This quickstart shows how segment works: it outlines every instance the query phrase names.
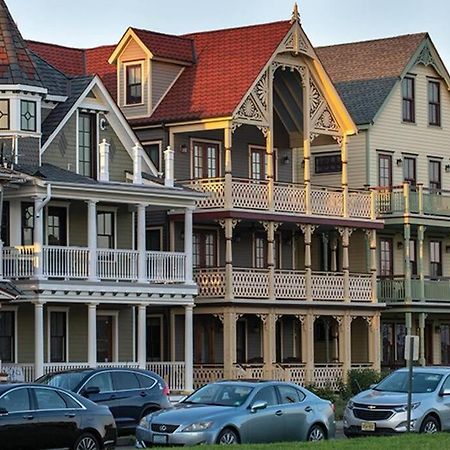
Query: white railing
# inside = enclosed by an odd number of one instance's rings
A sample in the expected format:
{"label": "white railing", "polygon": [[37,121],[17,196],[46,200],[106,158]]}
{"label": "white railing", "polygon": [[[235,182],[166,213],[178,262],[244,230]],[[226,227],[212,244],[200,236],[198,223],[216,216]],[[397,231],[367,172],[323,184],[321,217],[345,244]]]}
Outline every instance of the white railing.
{"label": "white railing", "polygon": [[208,383],[215,381],[220,380],[224,378],[224,370],[223,365],[205,364],[200,365],[194,365],[193,372],[193,382],[194,390]]}
{"label": "white railing", "polygon": [[268,298],[269,290],[269,273],[267,269],[258,269],[254,268],[250,269],[244,268],[233,268],[233,292],[235,297],[242,298]]}
{"label": "white railing", "polygon": [[35,380],[34,373],[34,364],[22,363],[14,364],[16,363],[3,363],[2,361],[1,367],[1,371],[8,374],[8,382],[32,382]]}
{"label": "white railing", "polygon": [[17,278],[29,278],[33,276],[35,263],[34,246],[20,246],[16,247],[3,247],[3,277],[14,279]]}
{"label": "white railing", "polygon": [[316,364],[314,368],[314,374],[313,378],[315,386],[320,387],[329,387],[335,390],[339,389],[339,383],[342,379],[343,375],[343,371],[342,364],[338,363],[333,364]]}
{"label": "white railing", "polygon": [[344,278],[342,273],[336,272],[314,272],[312,275],[312,295],[314,300],[340,301],[344,300]]}
{"label": "white railing", "polygon": [[279,299],[294,299],[292,300],[305,299],[306,297],[305,276],[304,272],[293,270],[275,270],[274,278],[275,290],[275,297]]}
{"label": "white railing", "polygon": [[89,272],[89,248],[54,246],[43,246],[43,276],[46,277],[67,278],[76,279],[84,279],[88,278]]}
{"label": "white railing", "polygon": [[159,375],[165,380],[169,387],[171,391],[185,391],[185,362],[148,362],[146,366],[147,370],[153,371]]}
{"label": "white railing", "polygon": [[349,278],[350,290],[350,297],[352,301],[370,302],[372,299],[372,291],[373,289],[371,275],[369,274],[351,274]]}
{"label": "white railing", "polygon": [[349,216],[355,218],[365,218],[363,219],[371,218],[372,210],[371,212],[372,204],[372,196],[371,192],[356,191],[349,193],[348,206]]}
{"label": "white railing", "polygon": [[136,281],[138,277],[138,251],[132,250],[104,249],[99,249],[97,252],[97,275],[100,279],[111,280],[117,280]]}
{"label": "white railing", "polygon": [[67,363],[45,363],[44,366],[44,374],[48,374],[58,372],[60,371],[71,370],[87,369],[90,367],[88,363],[78,362],[69,363],[71,362]]}
{"label": "white railing", "polygon": [[185,253],[153,251],[146,252],[147,277],[148,281],[154,283],[179,283],[185,281],[186,257]]}
{"label": "white railing", "polygon": [[285,381],[288,381],[303,385],[305,384],[306,374],[305,363],[298,363],[296,364],[287,364],[289,365],[282,364],[286,375]]}

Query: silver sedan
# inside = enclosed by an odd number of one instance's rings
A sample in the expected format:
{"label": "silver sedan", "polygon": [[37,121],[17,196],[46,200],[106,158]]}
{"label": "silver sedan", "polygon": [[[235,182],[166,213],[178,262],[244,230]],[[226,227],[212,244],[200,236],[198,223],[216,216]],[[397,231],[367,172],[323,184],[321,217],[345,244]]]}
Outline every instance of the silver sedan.
{"label": "silver sedan", "polygon": [[[345,435],[349,437],[365,435],[398,434],[407,431],[407,399],[408,373],[406,369],[401,369],[394,372],[373,388],[360,393],[349,401],[344,412],[343,422]],[[450,368],[428,367],[415,367],[413,371],[413,386],[410,431],[426,433],[433,433],[450,429]]]}
{"label": "silver sedan", "polygon": [[227,445],[241,443],[255,443],[308,440],[315,441],[334,437],[335,429],[334,407],[331,402],[321,399],[306,389],[290,383],[267,381],[259,382],[237,381],[224,381],[206,385],[169,410],[155,412],[143,418],[136,430],[136,444],[138,448],[144,448],[149,445],[183,445],[216,444]]}

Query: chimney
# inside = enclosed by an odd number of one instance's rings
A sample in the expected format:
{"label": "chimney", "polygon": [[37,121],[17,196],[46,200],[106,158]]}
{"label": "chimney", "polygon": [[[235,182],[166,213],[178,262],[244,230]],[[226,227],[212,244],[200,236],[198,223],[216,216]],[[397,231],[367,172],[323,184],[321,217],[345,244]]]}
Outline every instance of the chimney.
{"label": "chimney", "polygon": [[136,184],[142,184],[142,154],[143,150],[141,146],[137,143],[136,144],[133,148],[133,183]]}
{"label": "chimney", "polygon": [[174,152],[169,145],[165,151],[164,150],[165,168],[165,183],[164,183],[166,187],[173,187],[174,185]]}
{"label": "chimney", "polygon": [[100,158],[99,165],[99,181],[103,181],[108,182],[109,180],[109,158],[110,144],[104,138],[99,145],[99,154]]}

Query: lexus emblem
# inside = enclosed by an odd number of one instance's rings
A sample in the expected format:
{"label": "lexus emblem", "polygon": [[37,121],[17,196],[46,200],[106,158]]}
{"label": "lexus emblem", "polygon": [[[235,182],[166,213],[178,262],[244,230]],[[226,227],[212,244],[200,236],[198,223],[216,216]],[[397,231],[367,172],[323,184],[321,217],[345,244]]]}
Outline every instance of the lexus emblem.
{"label": "lexus emblem", "polygon": [[376,406],[372,405],[371,405],[370,406],[369,404],[368,409],[373,409],[371,410],[376,409]]}
{"label": "lexus emblem", "polygon": [[161,425],[159,428],[160,431],[166,431],[167,428],[166,425]]}

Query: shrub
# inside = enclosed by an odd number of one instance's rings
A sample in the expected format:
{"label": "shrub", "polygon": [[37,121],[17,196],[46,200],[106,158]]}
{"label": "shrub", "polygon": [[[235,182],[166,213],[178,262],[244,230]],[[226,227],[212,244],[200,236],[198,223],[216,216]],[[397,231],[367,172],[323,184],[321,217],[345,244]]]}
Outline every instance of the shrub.
{"label": "shrub", "polygon": [[308,390],[312,392],[316,395],[323,399],[328,400],[334,403],[338,397],[340,395],[332,388],[331,384],[324,387],[319,387],[314,384],[310,384],[312,385],[305,386]]}
{"label": "shrub", "polygon": [[372,384],[376,384],[380,382],[384,377],[381,373],[375,370],[368,368],[364,369],[353,369],[348,372],[348,390],[350,391],[351,395],[355,395],[362,391],[368,389]]}

